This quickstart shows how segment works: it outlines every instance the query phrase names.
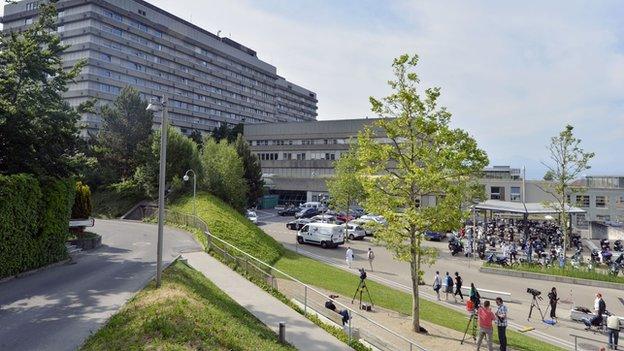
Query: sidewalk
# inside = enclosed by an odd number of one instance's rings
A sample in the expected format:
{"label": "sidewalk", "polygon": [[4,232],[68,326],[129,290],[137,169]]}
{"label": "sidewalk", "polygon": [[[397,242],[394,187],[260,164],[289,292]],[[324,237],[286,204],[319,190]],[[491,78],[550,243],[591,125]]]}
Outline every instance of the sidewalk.
{"label": "sidewalk", "polygon": [[212,257],[203,252],[184,253],[183,257],[188,258],[188,265],[201,272],[225,293],[246,309],[277,334],[279,322],[286,322],[286,340],[300,350],[304,351],[341,350],[352,350],[352,349],[277,299]]}

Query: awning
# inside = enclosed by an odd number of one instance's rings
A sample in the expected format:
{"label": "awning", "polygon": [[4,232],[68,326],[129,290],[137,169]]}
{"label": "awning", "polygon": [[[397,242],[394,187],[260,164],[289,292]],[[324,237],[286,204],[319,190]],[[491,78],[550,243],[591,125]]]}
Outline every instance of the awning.
{"label": "awning", "polygon": [[[512,202],[497,200],[487,200],[472,207],[478,210],[488,210],[497,212],[516,213],[532,215],[530,214],[557,214],[561,211],[545,205],[541,203],[532,203]],[[571,214],[584,213],[587,212],[580,208],[566,205],[566,211]]]}

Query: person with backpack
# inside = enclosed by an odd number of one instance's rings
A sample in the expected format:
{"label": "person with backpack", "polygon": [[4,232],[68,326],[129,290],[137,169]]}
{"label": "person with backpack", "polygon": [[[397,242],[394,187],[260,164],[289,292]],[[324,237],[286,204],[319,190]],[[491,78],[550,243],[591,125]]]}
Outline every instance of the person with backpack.
{"label": "person with backpack", "polygon": [[369,262],[371,272],[372,270],[373,272],[373,260],[375,259],[375,255],[371,248],[369,246],[367,254],[367,258]]}
{"label": "person with backpack", "polygon": [[445,279],[446,288],[445,289],[445,300],[448,301],[449,294],[452,294],[453,292],[453,286],[454,286],[452,277],[449,274],[449,272],[446,272]]}
{"label": "person with backpack", "polygon": [[454,294],[455,302],[457,302],[456,296],[457,297],[458,293],[460,297],[462,302],[464,301],[463,296],[461,289],[462,287],[463,281],[461,277],[458,272],[455,272],[455,290]]}
{"label": "person with backpack", "polygon": [[434,291],[435,291],[437,296],[437,300],[440,301],[440,293],[439,291],[441,287],[441,279],[439,275],[439,271],[436,271],[436,272],[432,286]]}

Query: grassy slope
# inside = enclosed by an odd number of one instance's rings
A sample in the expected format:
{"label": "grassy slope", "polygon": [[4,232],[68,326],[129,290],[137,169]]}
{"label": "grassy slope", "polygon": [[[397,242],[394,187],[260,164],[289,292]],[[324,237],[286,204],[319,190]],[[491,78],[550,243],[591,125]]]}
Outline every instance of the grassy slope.
{"label": "grassy slope", "polygon": [[[255,256],[268,262],[273,263],[275,267],[306,283],[333,291],[344,296],[350,296],[359,282],[358,276],[287,250],[265,233],[221,201],[210,195],[203,194],[198,196],[198,215],[207,222],[213,234],[222,238]],[[464,332],[467,321],[466,314],[420,298],[421,314],[421,319],[459,331]],[[411,316],[411,295],[369,280],[368,285],[374,300],[375,304]],[[561,349],[519,333],[508,331],[508,345],[514,349],[523,350],[557,351]],[[181,199],[175,204],[168,208],[192,214],[192,198],[187,197]]]}
{"label": "grassy slope", "polygon": [[[208,225],[212,234],[230,243],[264,261],[268,263],[273,264],[281,257],[285,250],[279,243],[265,233],[259,228],[219,199],[209,194],[203,193],[197,193],[197,213]],[[174,210],[189,213],[193,213],[193,201],[192,197],[182,197],[168,208]]]}
{"label": "grassy slope", "polygon": [[163,277],[163,286],[158,290],[153,282],[140,292],[118,313],[111,318],[105,327],[89,338],[81,350],[254,350],[296,350],[290,346],[278,344],[276,335],[247,311],[222,292],[200,273],[177,261],[165,271]]}
{"label": "grassy slope", "polygon": [[135,194],[128,194],[124,192],[120,192],[110,189],[112,190],[99,190],[92,193],[92,201],[93,207],[92,216],[98,218],[118,218],[125,214],[129,210],[137,203],[143,199],[142,197]]}

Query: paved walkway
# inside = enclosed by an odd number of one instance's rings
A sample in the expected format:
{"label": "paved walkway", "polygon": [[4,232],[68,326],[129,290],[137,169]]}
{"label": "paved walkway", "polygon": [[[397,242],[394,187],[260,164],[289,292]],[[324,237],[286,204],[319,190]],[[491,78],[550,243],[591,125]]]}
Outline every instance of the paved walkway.
{"label": "paved walkway", "polygon": [[271,329],[277,333],[279,322],[286,322],[286,340],[300,350],[304,351],[343,350],[352,350],[352,349],[277,299],[238,274],[222,263],[205,253],[201,252],[185,253],[184,255],[188,260],[188,264],[202,273],[225,293],[250,312]]}

